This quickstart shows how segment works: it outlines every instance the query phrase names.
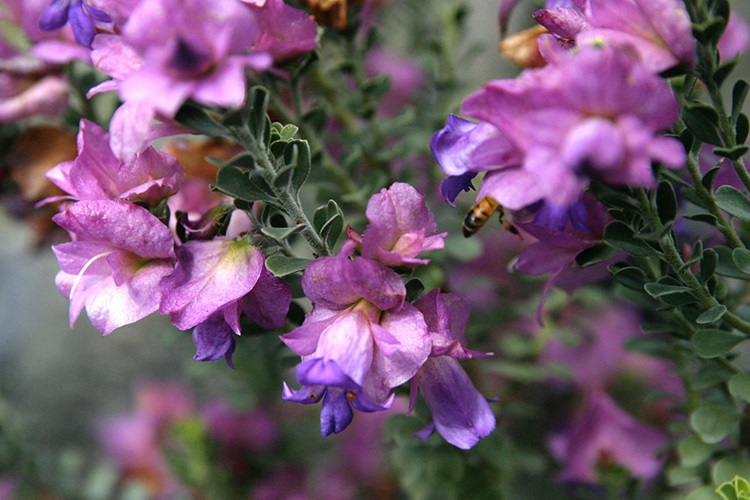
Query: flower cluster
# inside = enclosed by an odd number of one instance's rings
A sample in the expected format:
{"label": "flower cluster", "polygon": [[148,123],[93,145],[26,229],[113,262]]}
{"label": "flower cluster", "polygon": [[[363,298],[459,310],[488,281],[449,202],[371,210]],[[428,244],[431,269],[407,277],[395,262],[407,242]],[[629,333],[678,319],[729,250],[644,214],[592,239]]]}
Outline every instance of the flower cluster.
{"label": "flower cluster", "polygon": [[[540,11],[534,16],[555,34],[541,37],[539,43],[548,64],[542,68],[526,70],[517,79],[492,81],[464,101],[462,112],[478,124],[451,115],[445,128],[435,134],[431,143],[433,154],[448,177],[442,184],[442,193],[451,204],[462,190],[468,190],[474,176],[486,171],[477,199],[489,196],[511,211],[544,205],[551,211],[561,215],[578,202],[592,180],[618,185],[655,187],[652,161],[676,170],[685,164],[685,150],[678,140],[661,136],[679,117],[679,105],[668,84],[655,73],[680,63],[694,64],[694,42],[683,2],[669,0],[662,2],[638,2],[646,6],[644,11],[633,2],[624,2],[616,9],[611,2],[577,2],[578,6],[552,8]],[[656,34],[648,21],[648,17],[662,19]],[[653,52],[665,53],[655,68]],[[630,24],[619,27],[626,13]],[[627,9],[627,13],[615,12],[618,8]]]}
{"label": "flower cluster", "polygon": [[466,350],[463,333],[468,317],[468,308],[459,297],[433,290],[413,305],[406,301],[406,289],[402,278],[394,269],[408,269],[429,262],[419,256],[425,251],[443,247],[445,234],[435,234],[436,226],[433,214],[424,204],[424,197],[408,184],[397,183],[370,198],[366,212],[369,224],[362,235],[349,228],[349,238],[336,256],[320,258],[308,266],[302,278],[302,288],[314,306],[301,326],[281,338],[285,344],[303,358],[296,370],[296,379],[303,387],[295,392],[285,385],[283,398],[305,404],[321,402],[321,434],[326,435],[343,431],[353,419],[352,408],[364,412],[383,411],[392,405],[395,388],[411,380],[418,387],[433,415],[434,422],[424,434],[425,439],[436,429],[450,443],[460,448],[470,448],[494,429],[496,421],[487,402],[455,360],[471,358],[476,353]]}

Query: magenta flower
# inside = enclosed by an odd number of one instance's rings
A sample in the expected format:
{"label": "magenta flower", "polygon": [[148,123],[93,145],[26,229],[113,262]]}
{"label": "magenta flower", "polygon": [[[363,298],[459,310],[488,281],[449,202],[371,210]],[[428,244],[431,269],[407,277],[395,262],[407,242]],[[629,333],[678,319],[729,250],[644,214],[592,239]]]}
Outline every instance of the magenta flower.
{"label": "magenta flower", "polygon": [[241,0],[250,6],[256,17],[258,25],[258,34],[253,45],[254,51],[267,53],[271,55],[276,63],[282,62],[315,50],[317,43],[317,25],[307,13],[289,6],[282,0],[267,0],[260,2],[253,0]]}
{"label": "magenta flower", "polygon": [[78,157],[73,161],[60,164],[49,171],[47,175],[56,185],[68,193],[71,198],[78,200],[115,200],[146,204],[154,207],[163,199],[176,193],[180,188],[184,175],[182,167],[176,158],[149,147],[139,155],[128,161],[119,160],[110,149],[109,135],[97,125],[87,120],[81,120],[78,138]]}
{"label": "magenta flower", "polygon": [[[468,305],[457,295],[440,293],[439,290],[432,290],[414,305],[423,313],[432,341],[431,357],[421,366],[415,378],[416,384],[433,416],[433,422],[416,434],[425,442],[436,430],[446,441],[462,449],[470,449],[482,438],[490,434],[495,429],[495,418],[488,402],[474,386],[456,359],[468,359],[476,356],[484,357],[492,354],[467,350],[464,334],[469,315]],[[417,394],[413,389],[411,406],[413,410]]]}
{"label": "magenta flower", "polygon": [[70,322],[72,327],[84,306],[93,325],[105,335],[118,327],[135,322],[158,309],[161,296],[158,282],[172,271],[174,261],[173,238],[168,228],[141,206],[116,201],[99,200],[77,202],[53,217],[54,221],[70,233],[74,241],[53,246],[61,270],[56,276],[56,284],[61,293],[70,298]]}
{"label": "magenta flower", "polygon": [[[178,262],[173,273],[162,280],[159,286],[162,293],[160,312],[169,316],[176,327],[182,330],[193,328],[219,313],[235,333],[240,334],[239,317],[244,308],[252,311],[250,317],[270,327],[283,324],[291,297],[287,286],[278,284],[278,278],[273,277],[265,268],[265,258],[260,250],[245,240],[217,239],[206,241],[195,240],[184,243],[177,251]],[[271,287],[257,291],[264,293],[264,297],[245,300],[247,295],[257,286],[269,283]],[[258,305],[259,311],[251,310],[248,306]]]}
{"label": "magenta flower", "polygon": [[537,313],[537,320],[541,324],[544,303],[553,286],[563,279],[569,291],[583,284],[601,279],[609,274],[606,267],[600,265],[582,269],[575,264],[576,257],[586,249],[602,243],[604,229],[611,219],[605,206],[586,193],[580,201],[561,213],[547,206],[542,207],[532,222],[519,222],[515,225],[538,240],[523,249],[518,256],[515,268],[531,275],[551,274],[542,292]]}
{"label": "magenta flower", "polygon": [[[524,72],[518,79],[492,81],[464,102],[463,111],[468,116],[493,125],[499,133],[479,143],[441,150],[460,167],[446,171],[451,175],[473,172],[480,166],[489,165],[477,198],[491,196],[507,209],[518,210],[543,200],[553,206],[564,209],[576,203],[592,177],[611,184],[652,187],[656,184],[650,162],[657,161],[670,168],[679,168],[684,164],[685,152],[680,142],[673,138],[664,137],[659,133],[671,126],[679,115],[679,106],[668,85],[626,53],[610,48],[589,48],[567,56],[558,64]],[[459,153],[470,155],[468,164],[454,155]],[[442,166],[447,164],[442,155],[436,155]],[[580,79],[581,73],[592,77]]]}
{"label": "magenta flower", "polygon": [[667,442],[667,437],[657,429],[637,421],[618,407],[604,392],[594,392],[587,397],[582,411],[568,430],[553,437],[550,442],[551,451],[564,466],[558,477],[562,481],[592,484],[597,484],[597,469],[606,465],[615,464],[627,469],[633,477],[645,480],[653,478],[661,469],[664,461],[658,456]]}
{"label": "magenta flower", "polygon": [[105,91],[117,90],[125,104],[114,114],[110,130],[114,140],[120,141],[123,152],[122,157],[130,157],[141,149],[152,119],[158,115],[171,119],[188,97],[207,106],[239,107],[245,98],[245,67],[260,70],[268,68],[272,61],[268,54],[256,53],[252,51],[258,31],[257,24],[250,8],[235,0],[155,0],[138,4],[122,29],[122,35],[99,35],[95,41],[92,59],[97,67],[115,79],[90,90],[90,94]]}
{"label": "magenta flower", "polygon": [[387,75],[390,83],[388,91],[378,103],[378,114],[382,116],[394,116],[403,111],[406,106],[411,102],[418,93],[425,79],[425,75],[417,60],[406,56],[402,56],[376,47],[367,52],[366,65],[366,73],[369,78],[378,75]]}
{"label": "magenta flower", "polygon": [[347,231],[349,237],[361,245],[361,253],[363,257],[382,263],[389,267],[402,268],[414,267],[421,264],[427,264],[430,260],[417,258],[424,251],[443,248],[446,233],[435,234],[437,227],[433,213],[425,206],[424,199],[411,185],[404,183],[394,183],[390,188],[384,189],[370,198],[366,211],[369,224],[361,236],[352,230]]}
{"label": "magenta flower", "polygon": [[59,29],[70,21],[74,35],[79,44],[90,49],[96,33],[95,22],[108,23],[113,21],[106,12],[90,5],[87,0],[53,0],[44,11],[39,20],[39,27],[47,32]]}
{"label": "magenta flower", "polygon": [[695,40],[692,35],[691,21],[683,1],[679,0],[623,0],[615,2],[607,0],[575,0],[576,7],[564,7],[546,8],[534,13],[534,18],[565,43],[575,39],[578,46],[606,44],[613,47],[630,48],[637,52],[642,62],[653,72],[660,72],[681,64],[693,67],[696,61]]}
{"label": "magenta flower", "polygon": [[405,301],[405,289],[401,276],[381,264],[362,257],[350,260],[355,244],[349,240],[337,256],[320,258],[309,265],[303,275],[302,286],[306,296],[313,302],[313,308],[301,326],[280,338],[303,360],[296,370],[297,380],[304,387],[296,393],[285,387],[284,398],[299,402],[316,402],[325,396],[321,417],[321,430],[324,435],[343,430],[352,419],[349,404],[361,411],[385,410],[390,404],[391,389],[412,378],[429,355],[431,347],[430,337],[422,315],[415,307]]}

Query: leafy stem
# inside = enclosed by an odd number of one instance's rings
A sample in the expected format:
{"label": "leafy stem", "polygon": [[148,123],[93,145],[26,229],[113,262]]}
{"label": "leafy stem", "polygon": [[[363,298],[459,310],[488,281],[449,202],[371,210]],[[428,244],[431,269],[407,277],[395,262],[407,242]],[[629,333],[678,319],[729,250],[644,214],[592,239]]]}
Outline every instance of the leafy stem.
{"label": "leafy stem", "polygon": [[[655,234],[661,235],[657,240],[665,261],[697,300],[705,311],[721,305],[718,301],[702,284],[685,263],[679,251],[674,233],[660,220],[652,202],[644,189],[638,189],[638,197],[644,218]],[[728,310],[722,317],[727,324],[750,336],[750,324]]]}

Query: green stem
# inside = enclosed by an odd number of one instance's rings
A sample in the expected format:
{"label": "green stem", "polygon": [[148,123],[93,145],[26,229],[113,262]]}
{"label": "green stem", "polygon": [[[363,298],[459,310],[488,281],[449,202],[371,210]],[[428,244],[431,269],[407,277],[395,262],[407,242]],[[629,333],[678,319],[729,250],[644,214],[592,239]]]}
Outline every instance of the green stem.
{"label": "green stem", "polygon": [[265,145],[257,141],[256,137],[244,130],[237,131],[237,137],[242,146],[254,155],[254,159],[261,168],[264,177],[285,212],[292,220],[305,226],[301,233],[317,256],[326,256],[330,254],[324,241],[314,228],[303,209],[298,198],[286,190],[277,188],[273,182],[276,173]]}
{"label": "green stem", "polygon": [[725,237],[728,244],[731,248],[740,248],[744,247],[742,242],[731,223],[725,218],[714,197],[710,191],[706,189],[702,182],[702,177],[699,166],[694,156],[690,153],[687,160],[687,168],[692,180],[695,191],[706,207],[711,215],[713,215],[717,222],[717,227]]}
{"label": "green stem", "polygon": [[[698,300],[704,311],[721,305],[700,282],[685,263],[677,247],[673,232],[669,230],[663,225],[655,211],[651,202],[645,191],[639,188],[638,195],[644,217],[655,233],[663,235],[658,240],[664,259],[685,286],[689,288],[693,296]],[[727,311],[722,318],[727,324],[750,336],[750,324],[733,313]]]}

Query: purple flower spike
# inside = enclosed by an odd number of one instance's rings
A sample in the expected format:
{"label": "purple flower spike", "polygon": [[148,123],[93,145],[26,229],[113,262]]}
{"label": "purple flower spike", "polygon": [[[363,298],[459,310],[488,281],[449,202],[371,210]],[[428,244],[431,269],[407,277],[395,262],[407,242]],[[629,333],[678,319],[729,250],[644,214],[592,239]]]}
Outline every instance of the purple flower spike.
{"label": "purple flower spike", "polygon": [[469,449],[495,429],[496,421],[488,402],[475,388],[467,375],[456,360],[445,356],[430,358],[420,369],[417,375],[418,385],[424,399],[432,413],[435,427],[439,434],[448,442],[461,449]]}
{"label": "purple flower spike", "polygon": [[43,12],[39,20],[39,27],[45,31],[53,31],[63,27],[69,20],[77,42],[84,47],[91,48],[96,32],[94,21],[105,23],[113,22],[108,14],[102,10],[93,7],[84,0],[53,0]]}
{"label": "purple flower spike", "polygon": [[360,242],[362,256],[395,268],[407,268],[429,263],[429,259],[418,259],[418,255],[425,251],[444,248],[443,240],[448,233],[434,234],[437,227],[433,213],[425,206],[424,199],[411,185],[404,183],[394,183],[389,189],[385,189],[370,198],[366,211],[369,224],[360,239],[358,234],[349,230],[349,235]]}

